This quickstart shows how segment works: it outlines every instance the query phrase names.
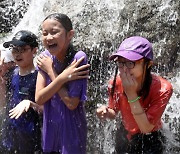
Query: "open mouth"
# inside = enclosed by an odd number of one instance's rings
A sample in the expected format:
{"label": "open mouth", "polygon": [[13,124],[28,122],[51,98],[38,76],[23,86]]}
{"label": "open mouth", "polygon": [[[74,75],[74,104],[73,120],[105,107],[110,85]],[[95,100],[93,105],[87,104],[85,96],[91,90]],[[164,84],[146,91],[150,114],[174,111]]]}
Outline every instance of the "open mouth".
{"label": "open mouth", "polygon": [[57,47],[57,44],[52,44],[47,46],[49,47],[47,48],[52,49]]}
{"label": "open mouth", "polygon": [[14,59],[18,62],[23,61],[21,60],[23,59],[19,58]]}

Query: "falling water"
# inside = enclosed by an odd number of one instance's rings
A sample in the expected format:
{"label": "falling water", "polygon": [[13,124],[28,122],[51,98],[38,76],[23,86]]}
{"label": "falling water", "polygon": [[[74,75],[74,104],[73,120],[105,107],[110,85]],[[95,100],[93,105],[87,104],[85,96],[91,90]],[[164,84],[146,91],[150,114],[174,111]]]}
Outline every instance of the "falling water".
{"label": "falling water", "polygon": [[[180,115],[179,111],[180,107],[180,90],[179,57],[179,47],[180,43],[179,34],[180,31],[178,26],[180,13],[178,7],[180,5],[178,0],[158,0],[154,1],[140,0],[88,0],[36,0],[30,0],[28,10],[23,16],[18,25],[13,28],[13,30],[0,40],[2,42],[9,39],[18,31],[22,29],[30,30],[39,36],[40,36],[40,25],[45,16],[54,12],[61,12],[67,14],[72,20],[76,33],[73,42],[76,47],[84,50],[88,54],[91,67],[88,92],[89,98],[86,106],[87,110],[88,130],[88,144],[87,149],[88,153],[103,153],[108,154],[114,152],[114,140],[117,122],[108,120],[101,122],[98,120],[95,114],[95,110],[99,105],[107,103],[107,84],[108,80],[114,71],[113,64],[109,64],[108,57],[112,52],[116,50],[119,44],[126,36],[135,35],[141,35],[147,37],[153,44],[155,55],[155,67],[154,71],[159,74],[164,76],[170,80],[174,88],[174,92],[163,116],[165,134],[168,139],[165,153],[178,153],[180,150]],[[1,43],[1,50],[3,50]],[[40,46],[40,52],[42,49]]]}

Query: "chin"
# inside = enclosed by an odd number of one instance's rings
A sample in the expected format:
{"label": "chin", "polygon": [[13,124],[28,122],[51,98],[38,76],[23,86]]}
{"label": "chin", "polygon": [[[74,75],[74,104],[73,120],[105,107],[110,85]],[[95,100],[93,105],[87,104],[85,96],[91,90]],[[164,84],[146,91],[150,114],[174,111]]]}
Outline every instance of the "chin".
{"label": "chin", "polygon": [[57,50],[51,49],[49,49],[49,52],[53,55],[55,55],[57,52]]}

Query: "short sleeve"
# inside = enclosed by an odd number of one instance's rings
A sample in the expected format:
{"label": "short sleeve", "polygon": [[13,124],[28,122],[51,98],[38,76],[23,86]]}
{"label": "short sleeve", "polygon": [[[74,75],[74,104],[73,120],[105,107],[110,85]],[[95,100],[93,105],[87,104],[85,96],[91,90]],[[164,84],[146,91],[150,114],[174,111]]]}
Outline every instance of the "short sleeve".
{"label": "short sleeve", "polygon": [[[67,85],[68,89],[68,93],[70,97],[79,97],[80,99],[80,101],[84,101],[87,100],[87,79],[82,79],[78,80],[70,81]],[[87,58],[86,54],[82,51],[78,51],[74,57],[73,61],[75,59],[77,60],[84,56],[85,57],[84,59],[79,66],[86,64],[87,64]]]}
{"label": "short sleeve", "polygon": [[151,103],[149,108],[146,113],[147,115],[148,120],[154,125],[156,125],[158,121],[159,122],[164,111],[166,107],[166,106],[168,103],[173,91],[172,86],[169,82],[164,79],[163,78],[163,82],[157,86],[153,87],[154,88],[150,91],[153,91],[152,95],[154,95],[151,98]]}
{"label": "short sleeve", "polygon": [[[39,56],[42,55],[46,55],[52,58],[52,55],[48,52],[50,51],[46,50],[42,52],[42,54],[41,52]],[[41,71],[41,72],[45,73],[45,72],[36,65],[36,70]]]}

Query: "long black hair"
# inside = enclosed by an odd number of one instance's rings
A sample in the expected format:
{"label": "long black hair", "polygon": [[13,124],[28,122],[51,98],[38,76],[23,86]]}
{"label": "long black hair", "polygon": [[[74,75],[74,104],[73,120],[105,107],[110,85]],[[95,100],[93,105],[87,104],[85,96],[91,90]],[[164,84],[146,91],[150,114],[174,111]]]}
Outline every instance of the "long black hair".
{"label": "long black hair", "polygon": [[143,100],[148,96],[150,88],[150,86],[152,82],[152,76],[151,72],[152,66],[149,65],[150,61],[149,59],[145,58],[144,59],[144,69],[143,73],[144,77],[144,80],[142,84],[142,87],[138,95],[143,97]]}
{"label": "long black hair", "polygon": [[[71,20],[70,19],[67,15],[60,13],[55,13],[48,15],[44,20],[44,21],[48,19],[52,19],[58,21],[63,26],[66,31],[66,33],[72,30],[73,29]],[[65,68],[69,65],[74,56],[77,52],[74,48],[74,46],[70,43],[69,47],[68,48],[66,56],[65,55],[64,68]]]}
{"label": "long black hair", "polygon": [[[150,60],[146,58],[144,58],[144,66],[143,77],[145,74],[144,80],[142,84],[142,87],[138,94],[138,95],[143,97],[143,100],[148,96],[150,88],[151,82],[152,84],[152,79],[151,70],[152,66],[148,66],[148,65],[150,62]],[[110,95],[111,93],[111,97],[113,97],[115,90],[116,82],[118,71],[118,66],[116,66],[115,71],[113,82],[111,91]]]}

